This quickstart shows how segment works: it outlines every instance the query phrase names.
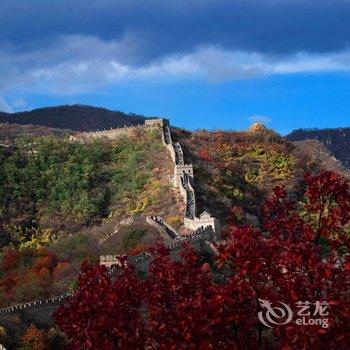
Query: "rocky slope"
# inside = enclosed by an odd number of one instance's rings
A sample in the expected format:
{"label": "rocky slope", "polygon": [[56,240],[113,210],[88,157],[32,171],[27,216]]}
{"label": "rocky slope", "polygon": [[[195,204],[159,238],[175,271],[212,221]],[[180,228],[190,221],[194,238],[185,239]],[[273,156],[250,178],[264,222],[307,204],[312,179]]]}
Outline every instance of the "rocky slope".
{"label": "rocky slope", "polygon": [[289,140],[292,141],[317,140],[321,142],[335,158],[342,162],[343,166],[344,166],[350,169],[350,127],[345,128],[323,129],[299,129],[295,130],[285,137]]}

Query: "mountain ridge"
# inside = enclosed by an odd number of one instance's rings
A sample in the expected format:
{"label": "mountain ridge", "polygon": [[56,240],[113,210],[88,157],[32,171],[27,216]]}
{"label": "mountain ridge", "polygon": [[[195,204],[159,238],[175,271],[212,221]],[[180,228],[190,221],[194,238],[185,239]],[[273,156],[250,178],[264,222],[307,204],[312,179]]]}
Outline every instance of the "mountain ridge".
{"label": "mountain ridge", "polygon": [[[0,112],[0,123],[14,125],[27,125],[76,131],[95,131],[134,125],[143,124],[149,118],[142,115],[138,115],[133,113],[126,113],[119,111],[113,111],[106,108],[80,104],[51,106],[49,107],[38,108],[32,110],[13,113]],[[285,136],[288,141],[296,142],[310,140],[317,140],[346,168],[350,170],[350,127],[341,127],[337,128],[328,128],[320,129],[316,128],[302,129],[296,129]]]}
{"label": "mountain ridge", "polygon": [[289,134],[285,136],[288,140],[293,142],[298,141],[313,140],[317,140],[323,144],[329,152],[347,168],[350,169],[350,127],[342,127],[338,128],[314,129],[298,129],[294,130]]}
{"label": "mountain ridge", "polygon": [[147,117],[131,113],[127,114],[120,111],[114,111],[104,108],[78,104],[72,105],[62,105],[51,107],[38,108],[33,110],[13,113],[0,112],[0,123],[5,123],[25,125],[38,125],[56,128],[69,129],[77,131],[91,131],[143,124]]}

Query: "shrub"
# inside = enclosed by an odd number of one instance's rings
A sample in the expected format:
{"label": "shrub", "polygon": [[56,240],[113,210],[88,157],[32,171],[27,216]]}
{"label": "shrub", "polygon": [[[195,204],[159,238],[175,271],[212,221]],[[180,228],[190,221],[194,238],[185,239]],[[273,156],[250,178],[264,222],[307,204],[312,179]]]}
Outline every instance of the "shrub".
{"label": "shrub", "polygon": [[141,229],[137,229],[139,230],[134,230],[127,233],[126,234],[123,238],[122,241],[122,246],[125,251],[129,251],[128,250],[133,248],[138,244],[140,243],[145,234],[145,231]]}
{"label": "shrub", "polygon": [[43,350],[47,349],[47,347],[45,343],[44,335],[44,331],[39,330],[34,324],[31,324],[27,329],[22,337],[22,339],[23,349],[28,350]]}
{"label": "shrub", "polygon": [[43,268],[45,268],[49,270],[52,270],[57,264],[57,257],[53,254],[50,254],[43,256],[36,259],[33,265],[33,269],[37,271],[39,271]]}
{"label": "shrub", "polygon": [[6,271],[15,269],[18,265],[19,261],[19,254],[16,250],[9,248],[11,249],[6,249],[2,257],[2,261],[1,262],[2,268]]}
{"label": "shrub", "polygon": [[166,217],[166,222],[170,224],[170,225],[175,227],[176,228],[180,227],[182,223],[182,216],[180,215],[176,215],[172,216]]}
{"label": "shrub", "polygon": [[137,243],[136,246],[129,251],[129,254],[133,256],[138,255],[147,251],[151,249],[151,247],[152,246],[141,243]]}

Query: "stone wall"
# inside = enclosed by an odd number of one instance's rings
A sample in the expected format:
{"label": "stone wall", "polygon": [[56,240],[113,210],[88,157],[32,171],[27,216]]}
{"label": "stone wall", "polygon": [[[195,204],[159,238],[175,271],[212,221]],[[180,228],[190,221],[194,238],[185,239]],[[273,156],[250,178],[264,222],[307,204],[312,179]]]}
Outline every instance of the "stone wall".
{"label": "stone wall", "polygon": [[195,193],[195,188],[193,164],[186,164],[184,158],[182,147],[179,142],[173,142],[169,125],[166,121],[163,126],[163,143],[167,146],[174,163],[174,186],[180,189],[180,192],[183,196],[186,207],[186,211],[184,219],[184,226],[191,230],[195,230],[203,226],[206,227],[211,227],[215,234],[217,239],[220,239],[220,225],[219,220],[213,217],[208,213],[204,212],[197,218],[197,213]]}
{"label": "stone wall", "polygon": [[148,126],[159,126],[163,127],[164,125],[169,123],[169,121],[168,119],[160,118],[156,118],[152,119],[146,119],[145,121],[145,125]]}
{"label": "stone wall", "polygon": [[40,300],[23,303],[14,305],[1,309],[0,310],[0,316],[6,314],[11,313],[29,308],[35,308],[44,306],[50,304],[52,305],[61,303],[62,300],[72,295],[72,292],[65,292],[63,293],[47,299]]}
{"label": "stone wall", "polygon": [[139,130],[145,128],[145,125],[137,125],[133,126],[114,129],[97,131],[93,132],[82,132],[74,135],[70,135],[69,139],[73,141],[87,141],[93,139],[100,139],[100,138],[108,140],[112,140],[123,135],[129,135],[132,131]]}
{"label": "stone wall", "polygon": [[175,164],[174,169],[174,186],[178,188],[180,187],[182,177],[185,173],[191,176],[191,178],[194,178],[193,164],[187,164],[179,165]]}
{"label": "stone wall", "polygon": [[[208,252],[216,255],[216,250],[212,243],[216,238],[215,234],[213,230],[210,226],[207,227],[201,226],[191,233],[181,238],[176,239],[173,243],[166,246],[170,251],[171,257],[177,257],[179,252],[183,248],[184,244],[189,243],[199,252]],[[152,252],[146,252],[136,256],[130,256],[127,258],[128,262],[134,266],[139,271],[146,271],[149,263],[151,261],[153,254]],[[105,255],[100,257],[100,264],[112,269],[120,267],[119,259],[117,255]],[[114,270],[110,270],[111,272]]]}
{"label": "stone wall", "polygon": [[176,229],[174,228],[163,219],[159,216],[146,216],[146,222],[150,225],[154,227],[162,234],[167,237],[169,237],[172,239],[176,239],[180,237],[180,236]]}
{"label": "stone wall", "polygon": [[124,135],[128,135],[132,132],[137,130],[141,130],[159,127],[163,127],[166,122],[167,124],[167,119],[147,119],[144,124],[140,124],[132,126],[126,126],[118,128],[106,130],[86,132],[82,132],[72,135],[68,138],[73,141],[87,141],[93,139],[102,138],[108,140],[112,140],[119,137]]}
{"label": "stone wall", "polygon": [[200,217],[194,217],[193,219],[185,218],[184,221],[184,226],[192,230],[196,230],[197,228],[202,226],[207,227],[211,227],[215,233],[216,235],[216,240],[220,240],[220,224],[219,220],[213,217],[209,214],[205,212],[200,215]]}

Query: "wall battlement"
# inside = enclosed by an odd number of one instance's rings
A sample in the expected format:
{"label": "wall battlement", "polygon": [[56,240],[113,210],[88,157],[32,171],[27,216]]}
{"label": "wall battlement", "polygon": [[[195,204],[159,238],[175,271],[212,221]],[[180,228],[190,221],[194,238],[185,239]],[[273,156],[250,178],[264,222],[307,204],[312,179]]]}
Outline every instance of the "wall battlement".
{"label": "wall battlement", "polygon": [[63,293],[55,296],[48,299],[33,301],[20,304],[13,305],[2,309],[0,309],[0,315],[1,315],[14,312],[28,308],[39,307],[50,304],[59,304],[63,299],[67,298],[72,295],[72,292],[65,292]]}
{"label": "wall battlement", "polygon": [[187,174],[193,178],[194,178],[193,164],[187,164],[179,165],[175,164],[174,169],[174,186],[178,188],[179,188],[181,183],[181,179],[184,174]]}
{"label": "wall battlement", "polygon": [[[215,241],[215,236],[211,227],[209,226],[207,227],[201,226],[193,232],[189,234],[184,237],[177,239],[172,243],[166,246],[172,254],[176,254],[180,250],[181,250],[184,244],[189,243],[193,244],[197,244],[197,249],[203,250],[202,243],[207,242],[205,245],[205,249],[212,246],[208,244]],[[100,257],[100,264],[110,268],[114,266],[121,266],[117,255],[104,255]],[[126,259],[129,263],[138,265],[140,262],[151,259],[154,253],[149,252],[145,252],[135,256],[130,256]],[[214,250],[211,247],[210,250]]]}
{"label": "wall battlement", "polygon": [[146,129],[158,127],[162,127],[169,121],[166,119],[146,119],[144,124],[140,124],[131,126],[127,126],[116,128],[112,128],[108,130],[104,130],[85,132],[81,132],[74,135],[70,135],[69,139],[72,141],[87,141],[92,139],[101,138],[112,140],[123,135],[128,135],[131,131]]}
{"label": "wall battlement", "polygon": [[174,187],[179,188],[186,205],[186,212],[184,220],[184,226],[191,230],[195,230],[204,225],[211,227],[215,234],[218,240],[220,237],[220,224],[218,220],[206,212],[202,213],[198,218],[196,215],[196,203],[195,192],[194,175],[193,164],[185,162],[182,148],[179,142],[173,142],[170,129],[169,124],[165,123],[163,127],[163,137],[162,135],[163,143],[167,146],[174,164]]}
{"label": "wall battlement", "polygon": [[167,119],[153,118],[155,119],[146,119],[145,121],[145,125],[152,126],[159,126],[159,125],[163,127],[164,125],[169,123],[169,120]]}

